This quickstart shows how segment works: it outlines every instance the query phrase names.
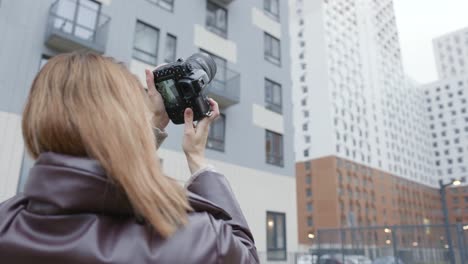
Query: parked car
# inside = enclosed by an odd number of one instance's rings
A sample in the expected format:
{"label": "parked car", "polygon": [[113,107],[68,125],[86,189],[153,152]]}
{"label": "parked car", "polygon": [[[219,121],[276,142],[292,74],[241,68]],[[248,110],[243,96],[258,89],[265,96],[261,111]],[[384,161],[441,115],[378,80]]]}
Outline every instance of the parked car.
{"label": "parked car", "polygon": [[398,258],[396,258],[393,256],[384,256],[386,257],[381,257],[376,259],[371,263],[373,264],[404,264],[404,262]]}

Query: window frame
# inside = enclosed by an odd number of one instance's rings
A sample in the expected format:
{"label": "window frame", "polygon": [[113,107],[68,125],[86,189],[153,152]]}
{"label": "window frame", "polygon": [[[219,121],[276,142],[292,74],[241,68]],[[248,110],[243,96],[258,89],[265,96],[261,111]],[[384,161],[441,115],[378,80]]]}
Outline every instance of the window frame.
{"label": "window frame", "polygon": [[[132,54],[132,58],[151,65],[157,65],[158,63],[159,46],[160,36],[160,29],[153,26],[141,20],[137,19],[136,23],[135,24],[135,29],[133,41]],[[155,48],[156,54],[154,55],[147,51],[145,51],[135,47],[135,42],[137,33],[136,28],[138,24],[145,25],[143,26],[148,27],[151,29],[155,30],[157,33],[156,50]],[[135,50],[144,54],[151,57],[154,57],[155,60],[150,62],[145,59],[140,58],[136,56],[135,55]]]}
{"label": "window frame", "polygon": [[[284,167],[284,139],[282,134],[277,133],[270,130],[265,129],[265,155],[266,163],[272,165],[278,166],[280,167]],[[275,137],[279,137],[281,145],[280,146],[281,153],[277,156],[273,156],[273,154],[271,150],[270,149],[270,153],[268,152],[267,147],[268,142],[271,138],[271,142],[272,142],[276,141],[274,139]],[[270,146],[272,150],[273,148],[274,147]]]}
{"label": "window frame", "polygon": [[[217,3],[213,1],[209,0],[207,0],[206,3],[206,9],[205,26],[209,31],[215,33],[215,34],[224,38],[227,38],[228,34],[228,26],[229,18],[228,9]],[[215,7],[224,11],[225,15],[225,29],[218,27],[217,25],[213,25],[209,24],[208,19],[208,15],[210,11],[209,8],[210,5]]]}
{"label": "window frame", "polygon": [[[266,32],[264,32],[264,59],[275,65],[280,66],[282,61],[281,58],[282,57],[281,52],[281,41],[275,37],[271,35]],[[274,42],[272,41],[277,41],[278,45],[278,49],[279,53],[278,57],[273,56],[272,51],[273,50],[267,50],[267,42],[269,41],[272,43]],[[271,43],[269,46],[273,47],[273,46]]]}
{"label": "window frame", "polygon": [[[207,149],[216,150],[216,151],[225,152],[226,136],[226,115],[221,113],[217,120],[215,120],[211,126],[208,136],[207,141],[207,146],[206,144]],[[209,146],[210,140],[220,143],[221,141],[222,140],[211,137],[213,136],[212,134],[214,130],[214,125],[216,122],[220,122],[222,119],[223,123],[223,132],[222,147],[219,148],[214,146]]]}
{"label": "window frame", "polygon": [[[267,238],[266,238],[267,260],[270,261],[283,261],[287,260],[287,244],[286,213],[270,211],[266,211],[266,234]],[[282,231],[283,235],[284,247],[280,247],[276,246],[274,247],[270,247],[269,242],[269,228],[268,223],[270,214],[274,220],[274,225],[277,225],[277,220],[280,216],[282,219]],[[284,252],[284,258],[281,258],[273,257],[268,253],[273,252]],[[273,230],[273,242],[274,240],[276,245],[277,243],[277,230],[275,227]]]}
{"label": "window frame", "polygon": [[[264,84],[265,90],[264,88],[265,96],[265,107],[270,110],[280,114],[282,114],[283,97],[282,86],[281,84],[272,80],[268,78],[264,78]],[[269,101],[267,97],[267,90],[271,88],[270,94],[274,94],[274,90],[277,86],[279,90],[280,103],[279,105],[274,102],[272,101],[274,100]]]}

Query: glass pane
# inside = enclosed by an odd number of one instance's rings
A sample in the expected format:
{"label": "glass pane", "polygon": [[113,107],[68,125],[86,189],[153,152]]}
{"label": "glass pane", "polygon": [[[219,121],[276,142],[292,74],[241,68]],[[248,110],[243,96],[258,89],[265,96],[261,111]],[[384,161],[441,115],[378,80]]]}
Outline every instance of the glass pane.
{"label": "glass pane", "polygon": [[166,38],[166,52],[165,61],[168,62],[172,62],[176,60],[176,52],[177,38],[173,36],[168,34]]}
{"label": "glass pane", "polygon": [[272,102],[280,106],[281,106],[281,86],[277,84],[275,84],[272,86],[273,90],[273,98]]}
{"label": "glass pane", "polygon": [[159,31],[156,29],[146,25],[140,22],[137,22],[134,43],[134,57],[141,59],[149,63],[154,64],[156,63],[155,59],[157,56],[157,49],[159,37]]}
{"label": "glass pane", "polygon": [[270,0],[270,9],[269,9],[272,14],[278,15],[279,13],[279,11],[278,0]]}
{"label": "glass pane", "polygon": [[54,27],[63,31],[64,32],[68,33],[72,33],[73,29],[73,23],[75,15],[75,13],[77,5],[77,1],[60,1],[58,4],[56,14],[57,17],[54,21]]}
{"label": "glass pane", "polygon": [[81,38],[86,39],[91,39],[94,37],[94,33],[96,29],[96,25],[99,13],[100,4],[90,1],[81,1],[78,10],[76,24],[75,35]]}
{"label": "glass pane", "polygon": [[280,53],[280,49],[279,42],[278,40],[272,38],[271,42],[272,48],[272,53],[273,57],[278,58],[279,58]]}
{"label": "glass pane", "polygon": [[284,217],[285,216],[277,214],[279,215],[276,215],[276,235],[277,233],[276,240],[276,246],[281,249],[285,248],[285,242],[284,227],[285,229],[284,222]]}
{"label": "glass pane", "polygon": [[268,249],[272,249],[276,248],[275,237],[275,220],[273,215],[271,214],[267,214],[267,247]]}

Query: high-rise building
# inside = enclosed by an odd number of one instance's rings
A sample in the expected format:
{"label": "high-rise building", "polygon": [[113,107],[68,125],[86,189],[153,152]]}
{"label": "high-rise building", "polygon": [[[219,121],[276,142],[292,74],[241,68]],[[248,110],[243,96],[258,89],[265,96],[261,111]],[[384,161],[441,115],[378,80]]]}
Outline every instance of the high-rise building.
{"label": "high-rise building", "polygon": [[431,141],[438,177],[446,182],[452,179],[460,179],[464,177],[468,177],[468,134],[468,74],[457,77],[453,77],[437,81],[423,86],[427,108],[426,108],[430,121]]}
{"label": "high-rise building", "polygon": [[[425,97],[426,112],[429,119],[432,146],[436,169],[437,177],[445,183],[455,180],[468,179],[468,79],[468,66],[464,65],[468,55],[468,27],[434,39],[433,43],[436,58],[439,80],[422,86]],[[450,223],[468,223],[468,184],[447,191],[447,201]]]}
{"label": "high-rise building", "polygon": [[451,77],[455,77],[464,74],[468,74],[468,27],[441,36],[433,40],[433,45],[435,56],[439,79],[445,79]]}
{"label": "high-rise building", "polygon": [[427,124],[421,116],[425,113],[422,94],[407,81],[403,71],[398,37],[392,1],[350,1],[346,0],[330,1],[300,1],[294,1],[292,12],[300,12],[295,16],[291,16],[291,33],[294,38],[293,44],[299,54],[292,54],[293,62],[293,76],[296,119],[296,160],[301,161],[330,156],[336,156],[352,160],[358,163],[383,170],[411,180],[416,180],[429,184],[436,184],[432,174],[432,157],[429,147],[429,133],[426,128]]}
{"label": "high-rise building", "polygon": [[[403,71],[399,40],[392,0],[377,1],[365,0],[317,0],[311,1],[295,0],[290,2],[293,74],[293,94],[295,118],[299,227],[299,238],[301,243],[307,243],[309,233],[318,228],[397,224],[422,224],[438,217],[439,211],[434,208],[441,204],[432,205],[418,202],[425,195],[436,201],[437,191],[428,187],[437,185],[434,170],[433,154],[430,145],[430,134],[425,109],[423,92],[409,81]],[[414,197],[398,198],[407,192],[416,193]],[[396,188],[408,184],[407,190]],[[382,185],[389,189],[380,190]]]}
{"label": "high-rise building", "polygon": [[[209,53],[214,57],[218,67],[218,72],[212,84],[206,91],[207,95],[217,100],[221,108],[222,116],[211,128],[206,153],[209,162],[228,177],[251,226],[262,260],[284,260],[291,257],[287,253],[297,251],[297,220],[295,187],[291,93],[289,43],[289,15],[287,2],[278,0],[256,0],[252,1],[226,0],[143,0],[134,1],[114,0],[46,0],[42,1],[9,0],[1,2],[0,9],[0,58],[0,181],[0,202],[21,191],[32,162],[25,152],[21,134],[21,112],[33,78],[48,59],[59,53],[83,49],[89,50],[111,56],[124,63],[143,81],[144,69],[202,51]],[[165,173],[182,181],[190,176],[181,148],[182,126],[169,125],[169,137],[159,151]]]}

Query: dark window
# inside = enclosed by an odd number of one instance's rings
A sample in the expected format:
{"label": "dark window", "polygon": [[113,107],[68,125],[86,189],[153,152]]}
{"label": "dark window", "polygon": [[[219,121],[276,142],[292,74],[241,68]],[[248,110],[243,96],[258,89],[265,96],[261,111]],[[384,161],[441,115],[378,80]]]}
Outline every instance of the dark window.
{"label": "dark window", "polygon": [[148,1],[155,4],[160,7],[169,11],[173,11],[174,4],[174,0],[146,0]]}
{"label": "dark window", "polygon": [[309,175],[306,175],[306,184],[311,184],[312,180],[310,173]]}
{"label": "dark window", "polygon": [[266,130],[266,145],[265,143],[266,151],[266,162],[270,164],[281,166],[283,166],[284,161],[283,160],[283,136],[277,133],[272,132],[268,130]]}
{"label": "dark window", "polygon": [[215,150],[224,151],[225,147],[225,125],[226,119],[224,114],[221,114],[212,124],[210,128],[207,143],[207,148],[213,149]]}
{"label": "dark window", "polygon": [[279,20],[280,16],[279,5],[279,0],[264,0],[264,9],[267,13],[269,15],[274,18],[274,19]]}
{"label": "dark window", "polygon": [[282,92],[281,85],[268,79],[265,79],[265,99],[266,107],[271,110],[280,113],[282,112]]}
{"label": "dark window", "polygon": [[311,167],[311,163],[309,162],[305,162],[304,165],[306,171],[310,171]]}
{"label": "dark window", "polygon": [[137,20],[134,40],[133,57],[134,58],[153,65],[157,65],[157,55],[159,39],[159,30],[147,24]]}
{"label": "dark window", "polygon": [[309,187],[308,189],[307,187],[306,192],[307,197],[311,197],[312,195],[312,191]]}
{"label": "dark window", "polygon": [[271,212],[267,212],[267,260],[287,260],[286,247],[286,225],[285,221],[286,221],[284,213]]}
{"label": "dark window", "polygon": [[313,225],[313,218],[312,217],[308,217],[307,219],[307,223],[309,227],[312,227]]}
{"label": "dark window", "polygon": [[165,55],[165,62],[169,62],[167,63],[173,62],[176,60],[177,46],[177,37],[173,36],[175,35],[167,34],[166,36]]}
{"label": "dark window", "polygon": [[275,64],[280,65],[281,63],[281,59],[280,42],[279,40],[272,36],[267,33],[264,33],[264,53],[265,59]]}
{"label": "dark window", "polygon": [[228,17],[227,10],[224,8],[208,0],[207,5],[207,10],[206,25],[207,29],[225,38],[227,37],[227,25]]}
{"label": "dark window", "polygon": [[307,211],[309,212],[313,212],[313,206],[311,202],[308,202],[307,205]]}

